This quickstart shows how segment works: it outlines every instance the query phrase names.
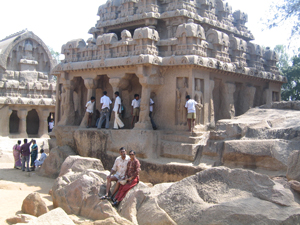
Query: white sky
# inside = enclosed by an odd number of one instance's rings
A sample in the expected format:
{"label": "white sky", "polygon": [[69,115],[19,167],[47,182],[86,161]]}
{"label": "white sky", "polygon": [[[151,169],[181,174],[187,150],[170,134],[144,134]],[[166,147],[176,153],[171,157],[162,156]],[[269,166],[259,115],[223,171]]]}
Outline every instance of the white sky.
{"label": "white sky", "polygon": [[[62,45],[70,40],[78,38],[87,39],[92,36],[88,34],[88,30],[95,25],[98,19],[97,12],[98,7],[106,2],[106,0],[87,0],[87,2],[70,0],[54,0],[50,1],[32,0],[11,0],[2,2],[0,17],[0,40],[11,34],[22,30],[26,28],[33,32],[43,40],[45,44],[51,47],[56,51],[60,52]],[[229,4],[233,7],[233,11],[240,9],[248,14],[248,21],[247,26],[253,34],[255,38],[255,43],[273,48],[276,44],[288,44],[288,39],[290,31],[283,27],[270,30],[261,31],[264,27],[261,22],[261,18],[267,16],[268,9],[273,0],[227,0]]]}

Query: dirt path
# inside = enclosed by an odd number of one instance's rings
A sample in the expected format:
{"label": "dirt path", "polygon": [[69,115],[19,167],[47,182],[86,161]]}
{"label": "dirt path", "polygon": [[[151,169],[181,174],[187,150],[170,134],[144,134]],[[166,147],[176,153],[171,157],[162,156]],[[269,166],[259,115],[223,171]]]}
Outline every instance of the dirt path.
{"label": "dirt path", "polygon": [[[46,203],[49,209],[52,209],[52,201],[51,197],[48,193],[52,187],[54,180],[52,179],[38,176],[35,172],[23,172],[19,170],[13,168],[14,164],[12,149],[13,144],[17,142],[17,139],[0,138],[0,224],[7,224],[6,219],[22,212],[21,211],[22,202],[27,195],[33,192],[38,192]],[[42,139],[36,139],[39,147],[44,140]]]}

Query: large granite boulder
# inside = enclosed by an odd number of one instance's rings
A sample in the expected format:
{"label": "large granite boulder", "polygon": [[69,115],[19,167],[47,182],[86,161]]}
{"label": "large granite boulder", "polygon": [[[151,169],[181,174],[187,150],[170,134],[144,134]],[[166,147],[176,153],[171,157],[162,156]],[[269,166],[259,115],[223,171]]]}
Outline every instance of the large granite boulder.
{"label": "large granite boulder", "polygon": [[101,171],[104,170],[102,163],[99,159],[84,157],[77,156],[71,155],[64,161],[61,167],[60,173],[59,176],[62,176],[69,172],[71,170],[74,172],[80,172],[84,171],[88,169],[92,169]]}
{"label": "large granite boulder", "polygon": [[26,224],[31,225],[63,225],[75,225],[74,223],[68,216],[61,208],[56,208],[41,216],[36,219],[32,220],[28,223]]}
{"label": "large granite boulder", "polygon": [[69,172],[61,176],[56,179],[52,188],[52,195],[53,203],[54,207],[60,207],[65,210],[65,212],[69,214],[73,214],[85,217],[94,220],[104,220],[111,217],[116,221],[121,224],[130,224],[132,223],[123,218],[119,216],[116,210],[112,207],[111,203],[106,200],[102,201],[98,196],[98,194],[102,185],[105,185],[106,180],[103,179],[103,173],[104,172],[90,169],[80,172],[69,171]]}
{"label": "large granite boulder", "polygon": [[39,194],[35,192],[30,194],[23,200],[22,208],[22,212],[28,214],[38,217],[43,214],[47,213],[49,211],[46,204],[42,199]]}
{"label": "large granite boulder", "polygon": [[236,169],[231,169],[223,167],[219,167],[206,170],[174,184],[169,188],[158,196],[157,201],[159,207],[163,210],[178,224],[183,224],[187,225],[198,224],[200,220],[202,224],[226,224],[230,225],[253,224],[290,224],[284,221],[289,221],[296,217],[300,220],[300,205],[294,201],[298,197],[293,195],[292,191],[287,187],[278,182],[271,180],[268,176],[259,174],[248,170]]}
{"label": "large granite boulder", "polygon": [[57,178],[60,172],[61,168],[62,165],[66,158],[71,155],[76,155],[76,153],[68,146],[64,146],[60,147],[57,147],[51,150],[49,155],[45,160],[38,172],[39,175],[48,177],[53,178]]}
{"label": "large granite boulder", "polygon": [[252,108],[243,115],[229,119],[219,120],[216,124],[215,130],[210,133],[210,137],[206,146],[201,149],[201,153],[197,159],[198,164],[203,163],[209,164],[216,166],[223,165],[232,168],[236,167],[249,169],[274,176],[284,176],[290,164],[288,161],[289,157],[294,150],[300,150],[300,142],[298,137],[300,122],[297,118],[300,118],[300,111],[292,110],[287,110]]}
{"label": "large granite boulder", "polygon": [[288,160],[288,166],[286,176],[289,180],[295,180],[300,181],[300,151],[296,150],[294,151],[293,151]]}

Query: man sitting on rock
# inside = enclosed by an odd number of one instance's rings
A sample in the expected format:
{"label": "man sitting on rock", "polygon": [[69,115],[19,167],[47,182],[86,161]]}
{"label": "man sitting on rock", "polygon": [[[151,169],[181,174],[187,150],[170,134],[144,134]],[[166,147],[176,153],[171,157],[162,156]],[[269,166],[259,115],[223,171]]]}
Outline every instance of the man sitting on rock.
{"label": "man sitting on rock", "polygon": [[120,184],[120,183],[116,181],[122,180],[125,178],[125,173],[127,169],[127,165],[130,160],[130,158],[127,154],[126,156],[126,149],[123,147],[121,147],[119,151],[120,155],[121,156],[117,157],[115,161],[112,169],[110,173],[107,177],[106,194],[99,199],[106,199],[108,198],[108,194],[110,190],[111,185],[111,181],[115,181],[117,182],[116,186],[111,196],[111,199],[113,199],[114,194],[118,191]]}

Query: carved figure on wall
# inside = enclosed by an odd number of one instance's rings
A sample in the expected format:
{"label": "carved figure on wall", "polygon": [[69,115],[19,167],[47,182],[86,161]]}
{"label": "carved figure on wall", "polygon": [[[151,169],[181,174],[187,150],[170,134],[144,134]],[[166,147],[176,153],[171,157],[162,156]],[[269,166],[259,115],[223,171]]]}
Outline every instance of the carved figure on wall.
{"label": "carved figure on wall", "polygon": [[201,90],[201,82],[203,82],[203,80],[195,78],[195,96],[194,98],[197,103],[198,103],[198,107],[196,107],[196,125],[202,124],[201,123],[201,115],[203,115],[203,92]]}
{"label": "carved figure on wall", "polygon": [[186,123],[186,111],[185,109],[186,97],[188,93],[188,78],[180,77],[178,79],[177,77],[176,100],[176,125],[185,125]]}
{"label": "carved figure on wall", "polygon": [[62,92],[60,94],[61,108],[60,106],[61,110],[61,115],[60,119],[61,118],[64,116],[65,110],[67,106],[66,105],[66,91],[62,86]]}

